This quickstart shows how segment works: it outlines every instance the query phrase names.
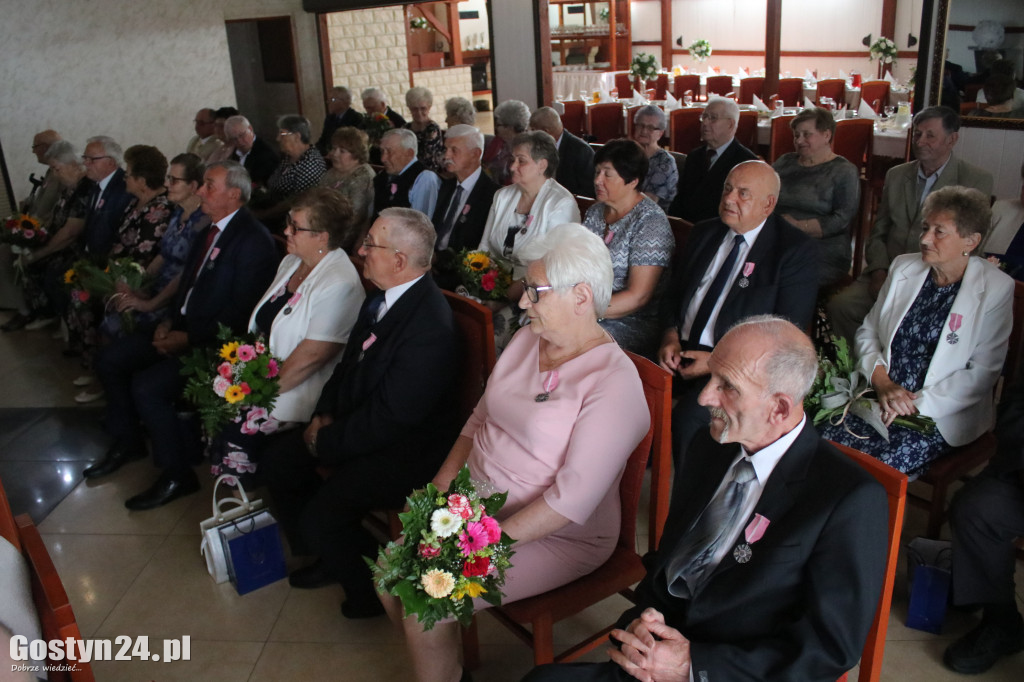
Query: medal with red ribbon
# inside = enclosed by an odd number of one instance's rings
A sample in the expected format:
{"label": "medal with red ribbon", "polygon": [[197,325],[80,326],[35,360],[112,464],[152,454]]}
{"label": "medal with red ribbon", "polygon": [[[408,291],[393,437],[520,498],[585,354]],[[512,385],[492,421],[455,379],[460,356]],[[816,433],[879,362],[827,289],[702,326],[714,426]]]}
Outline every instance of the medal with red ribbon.
{"label": "medal with red ribbon", "polygon": [[946,337],[946,342],[952,345],[958,343],[959,339],[958,335],[956,333],[958,329],[962,326],[962,320],[963,316],[961,314],[951,313],[950,316],[948,325],[951,331]]}
{"label": "medal with red ribbon", "polygon": [[742,288],[747,288],[749,285],[749,279],[748,279],[755,269],[755,263],[751,262],[746,262],[743,267],[742,276],[738,281],[738,286]]}
{"label": "medal with red ribbon", "polygon": [[754,518],[747,526],[744,532],[745,541],[737,545],[733,551],[733,556],[737,563],[743,564],[749,562],[752,557],[752,545],[762,538],[770,523],[770,520],[759,514],[755,514]]}

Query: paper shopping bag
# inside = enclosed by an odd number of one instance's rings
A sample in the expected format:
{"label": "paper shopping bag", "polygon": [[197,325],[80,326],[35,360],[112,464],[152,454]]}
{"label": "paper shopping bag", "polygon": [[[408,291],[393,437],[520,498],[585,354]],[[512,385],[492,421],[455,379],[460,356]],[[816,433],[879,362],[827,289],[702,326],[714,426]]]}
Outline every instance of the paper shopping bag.
{"label": "paper shopping bag", "polygon": [[218,529],[228,562],[228,574],[240,596],[281,579],[287,574],[282,543],[277,522],[268,510],[260,510],[224,525]]}
{"label": "paper shopping bag", "polygon": [[217,491],[221,483],[232,477],[225,475],[217,479],[213,491],[212,516],[200,523],[202,538],[200,550],[206,561],[208,571],[217,584],[225,582],[229,579],[227,565],[226,548],[220,540],[219,528],[264,507],[264,502],[259,499],[250,501],[240,483],[237,488],[241,495],[242,499],[230,497],[217,501]]}

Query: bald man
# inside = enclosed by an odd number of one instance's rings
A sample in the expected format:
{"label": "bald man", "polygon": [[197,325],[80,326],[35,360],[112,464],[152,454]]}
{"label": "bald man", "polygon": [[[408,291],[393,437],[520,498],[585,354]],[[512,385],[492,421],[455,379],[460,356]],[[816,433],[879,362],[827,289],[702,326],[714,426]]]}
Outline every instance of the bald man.
{"label": "bald man", "polygon": [[587,143],[564,129],[560,117],[556,111],[550,107],[541,107],[534,112],[530,119],[530,129],[546,132],[555,139],[559,157],[559,163],[555,178],[558,183],[574,194],[589,197],[595,197],[594,184],[594,151]]}
{"label": "bald man", "polygon": [[687,244],[683,247],[684,261],[662,301],[661,316],[664,331],[658,362],[676,375],[675,392],[679,399],[673,413],[673,439],[678,458],[682,456],[692,435],[709,420],[708,411],[697,403],[697,396],[707,379],[709,353],[727,330],[740,319],[757,314],[777,314],[806,329],[812,319],[818,287],[816,244],[801,231],[774,214],[781,182],[772,167],[761,161],[748,161],[735,166],[726,178],[719,206],[719,218],[698,223],[691,232]]}

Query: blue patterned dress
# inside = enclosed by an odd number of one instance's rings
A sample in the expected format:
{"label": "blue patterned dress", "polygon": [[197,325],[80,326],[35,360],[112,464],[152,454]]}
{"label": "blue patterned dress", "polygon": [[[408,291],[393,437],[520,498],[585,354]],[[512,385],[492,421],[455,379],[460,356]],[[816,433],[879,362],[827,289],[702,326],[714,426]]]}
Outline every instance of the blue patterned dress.
{"label": "blue patterned dress", "polygon": [[[913,393],[922,388],[932,357],[941,338],[952,306],[960,289],[961,281],[940,287],[928,276],[917,297],[901,323],[892,341],[891,364],[888,373],[891,380]],[[845,421],[851,432],[868,438],[862,439],[852,435],[842,426],[827,425],[822,431],[823,437],[865,452],[914,478],[923,473],[929,463],[951,448],[936,428],[931,434],[922,434],[902,426],[890,425],[888,444],[868,423],[850,414]]]}
{"label": "blue patterned dress", "polygon": [[641,191],[655,195],[657,203],[663,211],[667,211],[678,191],[679,172],[675,159],[669,152],[660,148],[649,160],[648,172],[643,182]]}

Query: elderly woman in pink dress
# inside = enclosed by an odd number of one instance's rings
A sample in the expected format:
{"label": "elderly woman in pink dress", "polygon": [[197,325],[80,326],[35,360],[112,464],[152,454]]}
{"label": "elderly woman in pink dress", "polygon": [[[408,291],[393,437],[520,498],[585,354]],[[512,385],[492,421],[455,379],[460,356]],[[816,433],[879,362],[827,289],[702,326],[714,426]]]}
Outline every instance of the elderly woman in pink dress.
{"label": "elderly woman in pink dress", "polygon": [[[608,249],[601,239],[577,223],[557,226],[539,240],[523,281],[524,292],[519,303],[529,317],[529,326],[516,334],[496,365],[484,394],[433,482],[442,491],[467,462],[473,477],[491,483],[498,491],[508,491],[507,502],[499,515],[503,530],[517,541],[511,569],[506,574],[504,604],[560,587],[593,571],[611,556],[620,526],[618,484],[629,456],[648,430],[649,416],[640,380],[632,362],[598,323],[611,298],[612,270]],[[439,623],[427,633],[413,616],[402,621],[419,682],[457,682],[461,677],[459,625],[455,622]],[[400,602],[387,594],[381,598],[391,618],[397,622],[404,616]],[[487,608],[487,603],[478,598],[476,609]]]}

